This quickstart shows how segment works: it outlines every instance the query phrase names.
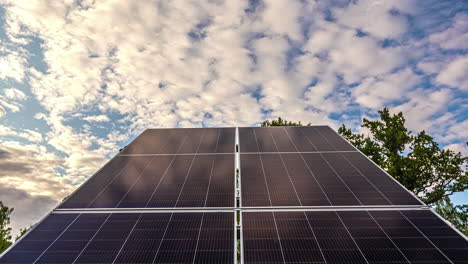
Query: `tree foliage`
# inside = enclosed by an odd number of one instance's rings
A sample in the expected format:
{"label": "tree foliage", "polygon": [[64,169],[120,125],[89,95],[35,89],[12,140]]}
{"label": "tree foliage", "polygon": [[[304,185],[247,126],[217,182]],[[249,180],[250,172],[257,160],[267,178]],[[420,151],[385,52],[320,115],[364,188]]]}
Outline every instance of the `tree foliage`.
{"label": "tree foliage", "polygon": [[10,221],[10,214],[12,213],[13,209],[3,205],[3,204],[0,200],[0,253],[7,249],[11,244],[11,228],[9,227]]}
{"label": "tree foliage", "polygon": [[422,131],[414,135],[405,127],[405,119],[402,113],[391,115],[388,109],[384,108],[380,113],[380,120],[372,121],[364,118],[361,126],[369,131],[370,135],[354,133],[343,124],[339,129],[339,133],[406,187],[421,198],[426,204],[432,204],[445,198],[456,192],[460,192],[468,189],[468,179],[466,169],[468,157],[464,157],[459,153],[449,150],[441,149],[431,136]]}
{"label": "tree foliage", "polygon": [[468,236],[468,205],[454,205],[451,201],[449,197],[446,197],[434,203],[434,207],[435,211],[448,220],[463,233]]}
{"label": "tree foliage", "polygon": [[20,229],[19,234],[17,234],[16,238],[15,236],[15,241],[17,241],[31,229],[33,227],[29,226],[31,227],[25,228]]}
{"label": "tree foliage", "polygon": [[[304,126],[300,121],[296,122],[289,121],[285,120],[280,117],[277,118],[279,119],[267,120],[261,123],[261,127],[282,126]],[[309,123],[305,126],[309,126],[312,124],[310,123]]]}

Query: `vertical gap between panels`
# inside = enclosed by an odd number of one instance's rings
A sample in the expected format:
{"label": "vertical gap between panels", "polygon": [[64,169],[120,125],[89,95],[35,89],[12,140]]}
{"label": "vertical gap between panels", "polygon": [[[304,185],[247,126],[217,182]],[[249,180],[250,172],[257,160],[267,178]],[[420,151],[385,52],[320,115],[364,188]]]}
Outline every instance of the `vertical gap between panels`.
{"label": "vertical gap between panels", "polygon": [[235,263],[243,263],[242,258],[243,258],[242,253],[242,222],[240,208],[242,206],[241,199],[241,185],[240,172],[241,174],[240,167],[240,153],[239,134],[239,130],[236,126],[235,133],[235,191],[235,208],[236,206],[235,215],[235,235],[236,239],[235,254],[235,259],[236,257]]}

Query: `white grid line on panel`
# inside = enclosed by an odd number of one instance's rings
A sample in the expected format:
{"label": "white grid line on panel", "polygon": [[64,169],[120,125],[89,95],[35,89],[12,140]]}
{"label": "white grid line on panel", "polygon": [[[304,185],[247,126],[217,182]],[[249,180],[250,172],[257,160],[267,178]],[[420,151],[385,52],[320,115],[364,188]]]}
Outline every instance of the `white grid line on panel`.
{"label": "white grid line on panel", "polygon": [[201,233],[203,223],[204,215],[205,215],[203,212],[199,227],[199,232],[198,232],[196,245],[193,257],[193,259],[192,263],[195,263],[196,256],[198,248],[199,241]]}
{"label": "white grid line on panel", "polygon": [[311,231],[314,237],[315,242],[316,242],[319,249],[324,262],[325,263],[327,263],[327,261],[320,245],[320,243],[319,243],[311,224],[310,223],[309,219],[306,214],[304,210],[303,214],[307,221],[309,228]]}
{"label": "white grid line on panel", "polygon": [[117,156],[126,157],[130,157],[137,156],[135,157],[144,156],[189,156],[193,155],[197,156],[212,155],[233,155],[234,153],[235,152],[223,153],[200,153],[194,152],[192,153],[173,153],[159,154],[161,153],[155,154],[118,154]]}
{"label": "white grid line on panel", "polygon": [[[194,161],[196,156],[194,155],[191,162],[188,170],[186,175],[182,186],[180,190],[175,204],[174,207],[177,207],[178,202],[183,191],[187,180],[191,171]],[[204,137],[205,134],[204,131],[201,137],[197,147],[196,152],[198,152],[198,150]]]}
{"label": "white grid line on panel", "polygon": [[165,228],[165,230],[162,237],[157,250],[152,262],[153,263],[155,263],[156,260],[158,255],[163,242],[165,237],[167,233],[167,231],[173,216],[173,214],[172,212]]}
{"label": "white grid line on panel", "polygon": [[115,263],[121,253],[123,249],[127,243],[128,240],[132,234],[135,228],[140,220],[142,215],[140,214],[138,218],[135,222],[132,228],[128,234],[124,242],[120,248],[114,259],[112,263]]}
{"label": "white grid line on panel", "polygon": [[89,245],[93,240],[98,233],[105,224],[107,221],[111,216],[110,212],[109,215],[107,217],[99,227],[93,235],[86,244],[85,246],[80,252],[74,260],[73,263],[77,263],[76,262],[82,254],[87,248]]}
{"label": "white grid line on panel", "polygon": [[74,222],[79,218],[80,214],[78,214],[74,219],[74,220],[70,222],[67,226],[55,239],[47,248],[43,250],[41,254],[37,257],[33,263],[34,264],[47,252],[50,247],[52,247],[57,240],[63,235]]}
{"label": "white grid line on panel", "polygon": [[123,200],[124,200],[134,187],[137,183],[144,173],[147,167],[153,162],[155,158],[153,157],[145,166],[141,172],[140,172],[138,177],[137,177],[135,181],[132,185],[127,191],[125,194],[120,200],[115,207],[119,207],[119,206]]}
{"label": "white grid line on panel", "polygon": [[306,154],[309,153],[313,154],[314,153],[355,153],[358,151],[298,151],[294,152],[288,151],[279,151],[275,152],[243,152],[242,154],[250,155],[253,154],[289,154],[302,153]]}
{"label": "white grid line on panel", "polygon": [[[330,205],[332,204],[332,203],[323,189],[322,186],[315,176],[315,175],[310,168],[306,161],[304,157],[301,153],[298,153],[305,165],[306,165],[307,169],[310,173],[314,179],[320,189]],[[284,127],[283,129],[284,131],[288,137],[291,141],[294,147],[298,152],[299,150],[294,142],[288,132]],[[313,144],[312,146],[316,149],[317,149]]]}
{"label": "white grid line on panel", "polygon": [[[283,165],[283,167],[287,175],[291,185],[293,189],[297,199],[300,205],[301,206],[302,206],[302,202],[297,192],[293,182],[290,175],[283,158],[281,152],[279,155]],[[272,138],[276,149],[279,150],[278,146],[277,145],[276,141],[270,129],[270,135]],[[292,140],[291,141],[292,143]]]}
{"label": "white grid line on panel", "polygon": [[[121,175],[125,168],[129,167],[132,164],[127,164],[127,165],[123,167],[109,183],[96,195],[92,201],[88,203],[86,207],[88,207],[96,201],[96,200],[109,186]],[[151,161],[148,161],[148,163],[144,166],[146,167],[149,163]]]}
{"label": "white grid line on panel", "polygon": [[411,220],[406,217],[403,213],[399,212],[412,226],[418,230],[418,232],[424,236],[424,238],[430,242],[430,244],[436,248],[449,262],[454,263],[451,259],[447,257],[443,251],[438,247],[422,232]]}
{"label": "white grid line on panel", "polygon": [[[174,161],[176,157],[175,155],[171,160],[171,161],[168,166],[164,172],[157,185],[153,191],[150,197],[146,203],[145,207],[147,207],[150,202],[154,196],[161,183],[165,177],[167,173],[167,172],[171,166]],[[188,137],[189,136],[185,136],[184,139],[184,140],[180,146],[179,147],[177,151],[178,152],[181,148],[185,142]]]}
{"label": "white grid line on panel", "polygon": [[[321,157],[333,171],[350,192],[359,203],[359,204],[363,205],[361,201],[360,200],[346,183],[342,178],[331,165],[325,158],[322,154],[323,153],[319,153],[319,154]],[[312,146],[316,149],[318,149],[302,131],[301,132],[306,138]],[[327,139],[324,137],[319,133],[320,134],[322,138]],[[317,129],[316,131],[318,132]],[[333,147],[331,144],[330,145]]]}
{"label": "white grid line on panel", "polygon": [[[283,249],[281,242],[281,238],[280,238],[276,221],[276,219],[273,212],[271,212],[272,214],[275,225],[275,227],[278,239],[280,246],[283,262],[285,262],[285,259]],[[267,183],[265,172],[261,155],[259,155],[261,165],[262,169],[262,175],[263,173],[265,183],[267,190],[270,203],[271,206],[272,204],[269,188],[268,185],[268,181]],[[253,130],[258,150],[259,148],[257,138],[255,131],[256,130]]]}
{"label": "white grid line on panel", "polygon": [[353,242],[358,249],[364,259],[365,259],[366,263],[370,263],[369,262],[365,256],[361,249],[355,240],[348,228],[345,224],[341,218],[338,213],[335,212],[335,213],[342,224],[345,228],[347,232],[351,238]]}
{"label": "white grid line on panel", "polygon": [[401,187],[410,194],[418,201],[422,204],[425,205],[425,203],[416,195],[410,191],[402,184],[393,177],[387,172],[378,165],[371,159],[357,148],[346,139],[329,127],[330,129],[349,144],[358,152],[363,156],[369,161],[376,166],[380,170],[394,181]]}
{"label": "white grid line on panel", "polygon": [[[330,205],[332,205],[332,204],[327,194],[326,194],[318,180],[316,179],[315,174],[314,174],[301,153],[298,153],[303,161],[308,170],[317,184],[317,185],[320,189],[326,198]],[[289,134],[285,128],[283,128],[283,129],[288,137],[292,143],[296,150],[298,150],[297,146],[296,145],[293,141]],[[313,144],[312,146],[315,148],[316,148]]]}
{"label": "white grid line on panel", "polygon": [[405,260],[409,263],[411,263],[411,262],[401,250],[398,246],[393,240],[382,227],[368,211],[366,211],[367,213],[371,218],[374,222],[375,223],[379,226],[380,230],[382,231],[395,247],[396,248],[397,248],[401,255],[404,256]]}

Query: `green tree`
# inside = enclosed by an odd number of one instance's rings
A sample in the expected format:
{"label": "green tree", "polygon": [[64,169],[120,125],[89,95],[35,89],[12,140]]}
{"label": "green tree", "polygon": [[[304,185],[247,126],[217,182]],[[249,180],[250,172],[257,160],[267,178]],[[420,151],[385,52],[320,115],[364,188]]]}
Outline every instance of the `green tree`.
{"label": "green tree", "polygon": [[11,241],[11,228],[9,227],[10,221],[10,214],[12,213],[13,209],[14,208],[9,208],[6,206],[0,201],[0,253],[1,253],[5,250],[12,244]]}
{"label": "green tree", "polygon": [[[304,126],[300,121],[296,122],[293,122],[285,120],[280,117],[277,118],[279,119],[267,120],[261,123],[261,127],[282,126]],[[310,126],[311,124],[312,123],[308,123],[307,126]]]}
{"label": "green tree", "polygon": [[19,235],[18,233],[17,236],[15,238],[15,242],[17,241],[31,229],[33,227],[29,226],[31,227],[20,229]]}
{"label": "green tree", "polygon": [[434,207],[435,211],[445,218],[449,220],[453,224],[463,233],[468,236],[468,205],[454,205],[451,201],[449,197],[446,197],[434,203]]}
{"label": "green tree", "polygon": [[466,169],[468,157],[464,157],[459,153],[449,150],[440,149],[438,145],[424,130],[414,135],[405,126],[405,119],[402,113],[391,115],[388,109],[384,108],[380,113],[380,120],[372,121],[364,118],[361,126],[369,130],[370,136],[354,133],[344,125],[339,128],[338,132],[377,164],[383,168],[391,175],[411,191],[420,197],[425,203],[430,205],[455,193],[468,189],[468,180]]}

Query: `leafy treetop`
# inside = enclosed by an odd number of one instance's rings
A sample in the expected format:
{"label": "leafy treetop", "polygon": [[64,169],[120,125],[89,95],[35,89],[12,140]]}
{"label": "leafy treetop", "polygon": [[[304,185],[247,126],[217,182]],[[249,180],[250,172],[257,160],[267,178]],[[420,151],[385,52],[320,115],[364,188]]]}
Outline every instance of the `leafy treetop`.
{"label": "leafy treetop", "polygon": [[10,208],[6,206],[0,201],[0,253],[7,249],[11,244],[11,228],[9,227],[10,221],[10,215],[14,208]]}
{"label": "leafy treetop", "polygon": [[[280,117],[277,118],[279,119],[267,120],[261,123],[261,127],[282,126],[304,126],[300,121],[297,122],[293,122],[285,120]],[[309,123],[305,126],[310,126],[312,124],[310,123]]]}
{"label": "leafy treetop", "polygon": [[339,128],[339,133],[406,187],[421,198],[426,204],[432,204],[456,192],[460,192],[468,189],[468,179],[466,170],[468,157],[464,157],[459,153],[449,150],[440,149],[438,145],[431,136],[422,131],[414,135],[405,127],[405,119],[402,113],[391,115],[388,108],[384,108],[380,113],[380,120],[372,121],[364,118],[361,126],[371,131],[369,136],[353,132],[344,125]]}
{"label": "leafy treetop", "polygon": [[435,211],[448,220],[453,224],[463,233],[468,236],[468,205],[454,205],[451,201],[449,197],[444,197],[444,198],[434,203],[434,207]]}

